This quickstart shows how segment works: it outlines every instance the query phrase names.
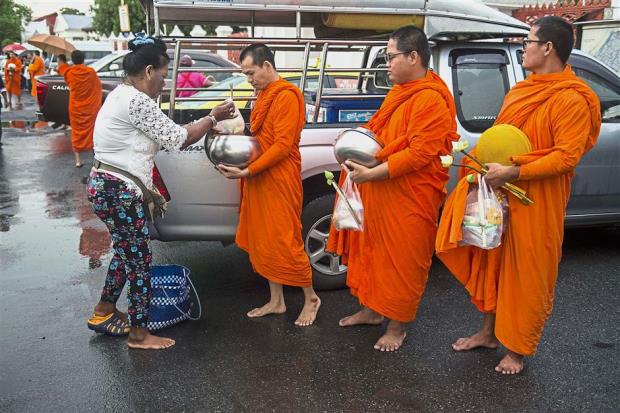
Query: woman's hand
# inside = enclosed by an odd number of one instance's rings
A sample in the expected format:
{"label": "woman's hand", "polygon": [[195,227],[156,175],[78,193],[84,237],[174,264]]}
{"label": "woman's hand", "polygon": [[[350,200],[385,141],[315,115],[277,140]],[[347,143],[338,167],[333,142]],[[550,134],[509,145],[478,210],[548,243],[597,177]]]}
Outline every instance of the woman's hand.
{"label": "woman's hand", "polygon": [[225,101],[212,109],[209,115],[214,116],[218,122],[227,119],[233,118],[235,114],[235,107],[234,102],[230,101]]}
{"label": "woman's hand", "polygon": [[387,165],[387,162],[381,164],[373,168],[368,168],[362,165],[349,160],[346,160],[344,164],[348,170],[351,178],[356,184],[361,184],[370,181],[383,180],[389,177]]}
{"label": "woman's hand", "polygon": [[249,168],[241,169],[236,167],[228,166],[220,164],[216,167],[220,173],[229,179],[239,179],[246,178],[250,177]]}

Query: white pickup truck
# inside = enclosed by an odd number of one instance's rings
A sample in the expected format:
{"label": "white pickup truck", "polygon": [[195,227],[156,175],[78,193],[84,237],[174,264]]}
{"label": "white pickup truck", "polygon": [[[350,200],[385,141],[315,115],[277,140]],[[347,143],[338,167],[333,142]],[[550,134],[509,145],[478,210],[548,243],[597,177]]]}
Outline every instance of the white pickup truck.
{"label": "white pickup truck", "polygon": [[[254,1],[225,2],[204,1],[188,10],[184,1],[145,2],[157,23],[200,16],[201,21],[240,25],[261,22],[266,25],[291,23],[293,27],[314,24],[316,33],[328,33],[338,37],[330,40],[304,39],[241,39],[244,44],[260,41],[285,51],[297,50],[304,52],[301,87],[305,89],[304,75],[311,51],[320,51],[322,60],[318,88],[305,93],[309,120],[302,134],[301,146],[304,207],[302,215],[303,237],[314,273],[315,285],[319,288],[336,288],[344,285],[346,270],[338,258],[324,251],[335,194],[326,184],[323,174],[325,170],[340,171],[331,147],[339,131],[364,123],[380,105],[382,98],[389,89],[383,56],[386,39],[394,24],[407,21],[422,26],[433,43],[431,66],[446,82],[454,96],[457,110],[458,132],[473,145],[482,131],[492,125],[508,90],[527,75],[520,65],[522,49],[521,43],[504,41],[506,37],[514,38],[526,36],[528,29],[526,25],[474,1],[451,2],[441,1],[365,1],[366,9],[351,10],[349,2],[331,2],[329,7],[320,6],[320,2],[304,1],[302,6],[287,6],[288,1],[271,1],[268,9]],[[237,182],[227,180],[216,171],[205,155],[204,142],[200,141],[181,152],[161,152],[156,158],[157,169],[172,199],[168,214],[154,223],[153,235],[162,240],[213,240],[229,243],[233,241],[238,220],[239,186]],[[582,161],[577,170],[566,220],[567,225],[614,225],[620,223],[620,78],[600,61],[575,50],[570,60],[573,70],[590,84],[601,100],[603,125],[597,145]],[[357,87],[352,89],[328,89],[320,81],[326,71],[359,71]],[[329,52],[346,50],[362,53],[362,63],[359,68],[325,69]],[[240,47],[231,39],[167,39],[176,49],[177,59],[184,47]],[[372,8],[370,3],[390,4],[391,9]],[[359,40],[369,32],[375,33],[372,40]],[[174,115],[176,102],[170,103],[170,114]],[[175,61],[173,79],[179,69]],[[365,30],[355,29],[362,24]],[[339,10],[336,3],[344,5]],[[274,3],[282,3],[278,9]]]}

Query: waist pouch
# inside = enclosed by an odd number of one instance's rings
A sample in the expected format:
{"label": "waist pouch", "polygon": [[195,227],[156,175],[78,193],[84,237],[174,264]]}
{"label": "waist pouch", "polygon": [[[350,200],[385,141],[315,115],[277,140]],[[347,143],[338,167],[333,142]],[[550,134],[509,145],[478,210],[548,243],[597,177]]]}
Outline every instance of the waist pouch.
{"label": "waist pouch", "polygon": [[157,190],[153,191],[147,188],[139,178],[126,171],[96,160],[94,162],[94,167],[97,169],[116,173],[126,177],[136,184],[141,189],[143,196],[142,206],[147,220],[152,221],[157,217],[163,217],[167,209],[167,202],[165,199]]}

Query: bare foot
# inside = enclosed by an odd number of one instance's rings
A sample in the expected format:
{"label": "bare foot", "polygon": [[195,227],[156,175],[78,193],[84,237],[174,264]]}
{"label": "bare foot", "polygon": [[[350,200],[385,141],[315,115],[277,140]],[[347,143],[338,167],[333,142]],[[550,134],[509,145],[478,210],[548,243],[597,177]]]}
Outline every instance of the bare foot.
{"label": "bare foot", "polygon": [[522,371],[524,367],[523,356],[517,353],[511,351],[508,352],[495,368],[495,371],[500,372],[503,374],[518,374]]}
{"label": "bare foot", "polygon": [[379,350],[383,352],[393,352],[399,349],[402,345],[406,336],[405,327],[404,323],[397,322],[392,320],[388,325],[386,332],[377,342],[374,346],[374,350]]}
{"label": "bare foot", "polygon": [[466,351],[481,347],[492,349],[496,349],[499,345],[499,342],[492,333],[488,333],[483,331],[479,331],[471,336],[463,338],[459,338],[456,342],[452,344],[452,348],[456,351]]}
{"label": "bare foot", "polygon": [[132,338],[133,331],[131,331],[128,340],[128,347],[132,349],[156,350],[160,350],[169,348],[175,345],[175,340],[168,338],[160,337],[152,335],[147,332],[144,334],[136,335],[134,334]]}
{"label": "bare foot", "polygon": [[378,325],[382,324],[384,317],[365,306],[361,310],[354,314],[343,318],[339,322],[340,327],[345,327],[359,325]]}
{"label": "bare foot", "polygon": [[298,318],[294,324],[298,326],[307,326],[312,325],[316,318],[318,312],[321,305],[321,301],[318,296],[316,296],[306,301]]}
{"label": "bare foot", "polygon": [[247,316],[251,318],[256,318],[265,316],[271,314],[281,314],[286,312],[286,305],[282,302],[278,302],[280,303],[270,301],[262,307],[253,309],[247,313]]}

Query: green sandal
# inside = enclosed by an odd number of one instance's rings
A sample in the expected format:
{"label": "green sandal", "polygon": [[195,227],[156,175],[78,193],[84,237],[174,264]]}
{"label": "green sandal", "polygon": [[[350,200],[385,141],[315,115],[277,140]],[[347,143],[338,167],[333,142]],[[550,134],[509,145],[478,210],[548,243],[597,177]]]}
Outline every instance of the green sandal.
{"label": "green sandal", "polygon": [[129,324],[120,318],[116,311],[105,316],[98,316],[94,313],[87,323],[88,328],[96,332],[112,336],[125,336],[129,334],[130,328]]}

